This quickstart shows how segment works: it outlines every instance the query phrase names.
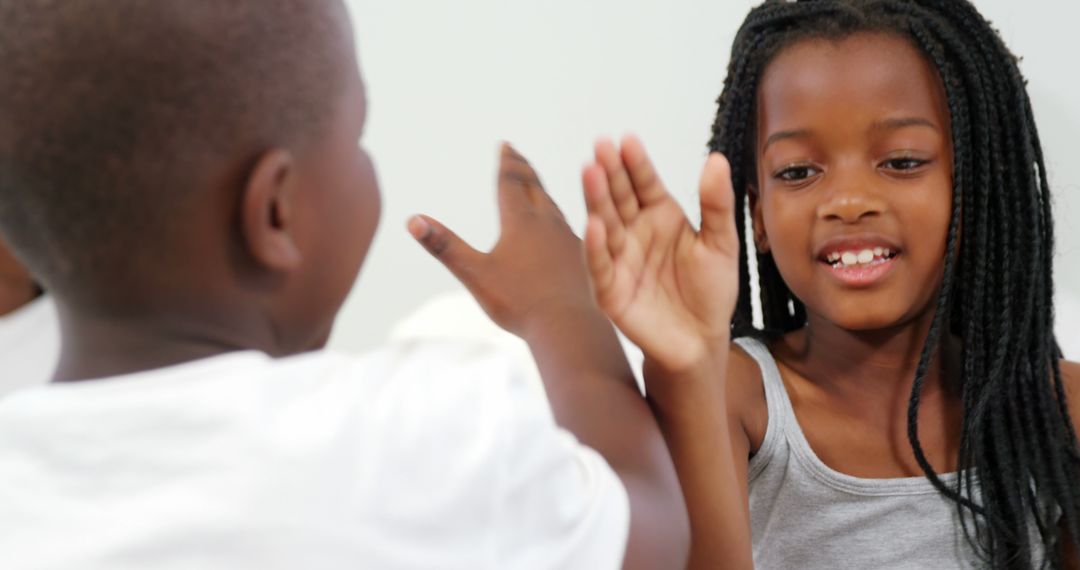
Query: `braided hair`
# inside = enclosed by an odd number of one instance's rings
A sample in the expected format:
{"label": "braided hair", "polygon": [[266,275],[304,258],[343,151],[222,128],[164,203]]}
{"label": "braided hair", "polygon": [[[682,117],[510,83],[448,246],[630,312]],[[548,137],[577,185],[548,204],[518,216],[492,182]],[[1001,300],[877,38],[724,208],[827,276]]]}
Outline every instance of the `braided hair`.
{"label": "braided hair", "polygon": [[[944,83],[951,120],[954,157],[952,212],[944,258],[944,276],[931,327],[917,366],[908,409],[908,439],[925,477],[957,506],[965,535],[986,564],[995,568],[1032,568],[1045,552],[1043,564],[1059,568],[1066,540],[1080,552],[1080,453],[1067,405],[1059,364],[1061,354],[1053,335],[1052,238],[1051,204],[1043,155],[1027,92],[1015,58],[992,27],[967,0],[767,0],[751,12],[736,36],[709,147],[730,157],[737,212],[746,212],[748,188],[754,183],[757,90],[764,68],[784,47],[809,38],[839,39],[861,32],[889,33],[910,40],[936,69]],[[936,347],[946,333],[962,338],[961,391],[964,412],[958,463],[962,475],[947,485],[929,463],[920,444],[917,422],[922,388]],[[786,286],[770,253],[756,253],[763,329],[753,327],[748,255],[744,247],[740,257],[740,292],[733,321],[734,329],[772,337],[806,326],[806,308]],[[747,244],[745,215],[735,216],[741,241]]]}

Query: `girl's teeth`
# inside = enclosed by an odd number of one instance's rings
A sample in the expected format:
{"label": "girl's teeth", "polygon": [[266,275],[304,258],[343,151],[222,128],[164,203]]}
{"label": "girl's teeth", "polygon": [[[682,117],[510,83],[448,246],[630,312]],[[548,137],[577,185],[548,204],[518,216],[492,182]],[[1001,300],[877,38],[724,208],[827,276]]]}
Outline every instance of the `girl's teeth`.
{"label": "girl's teeth", "polygon": [[869,264],[879,259],[883,262],[892,256],[892,252],[889,248],[878,247],[871,249],[866,249],[859,251],[834,252],[829,254],[826,259],[831,264],[838,264],[847,267],[853,266],[858,264],[865,265]]}

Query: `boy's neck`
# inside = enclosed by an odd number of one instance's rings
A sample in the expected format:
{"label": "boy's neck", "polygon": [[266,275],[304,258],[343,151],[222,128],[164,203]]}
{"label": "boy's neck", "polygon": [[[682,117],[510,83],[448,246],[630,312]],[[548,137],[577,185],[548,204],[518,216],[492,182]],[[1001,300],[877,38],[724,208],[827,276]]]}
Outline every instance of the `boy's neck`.
{"label": "boy's neck", "polygon": [[232,352],[251,349],[264,350],[267,343],[253,340],[254,336],[235,329],[232,323],[246,322],[240,318],[232,318],[228,315],[214,321],[202,320],[130,318],[126,319],[91,317],[72,310],[57,302],[63,339],[60,360],[53,379],[56,383],[104,378],[162,368]]}
{"label": "boy's neck", "polygon": [[28,304],[36,298],[38,294],[37,290],[32,283],[27,282],[6,280],[0,277],[0,317],[10,314]]}

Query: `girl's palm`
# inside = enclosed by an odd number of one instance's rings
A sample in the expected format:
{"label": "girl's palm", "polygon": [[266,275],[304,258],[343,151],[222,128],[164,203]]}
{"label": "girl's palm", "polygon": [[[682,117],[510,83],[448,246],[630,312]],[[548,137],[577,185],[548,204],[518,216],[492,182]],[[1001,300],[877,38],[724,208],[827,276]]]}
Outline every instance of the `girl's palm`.
{"label": "girl's palm", "polygon": [[596,149],[596,163],[585,170],[584,181],[589,218],[586,234],[586,250],[594,289],[598,302],[620,330],[653,359],[670,370],[685,369],[708,355],[714,343],[728,343],[730,323],[737,295],[738,241],[734,225],[733,198],[727,161],[719,154],[711,155],[703,170],[700,192],[702,222],[700,231],[695,231],[678,204],[665,189],[639,141],[626,138],[619,153],[610,142],[600,141]]}

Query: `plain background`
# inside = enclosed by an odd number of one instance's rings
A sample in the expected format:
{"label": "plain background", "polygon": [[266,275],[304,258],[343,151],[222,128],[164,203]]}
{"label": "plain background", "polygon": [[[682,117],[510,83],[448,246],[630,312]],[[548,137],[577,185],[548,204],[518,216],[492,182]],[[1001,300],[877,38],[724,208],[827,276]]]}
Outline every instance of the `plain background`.
{"label": "plain background", "polygon": [[[478,248],[489,249],[498,235],[494,187],[497,145],[509,139],[533,163],[573,227],[580,232],[586,221],[579,176],[596,137],[635,132],[644,140],[669,187],[696,221],[696,186],[734,33],[755,0],[349,0],[356,31],[361,68],[369,88],[369,121],[362,142],[374,158],[384,198],[382,224],[360,278],[337,323],[331,346],[348,351],[364,350],[381,341],[392,325],[433,295],[460,288],[455,279],[413,241],[404,229],[405,220],[414,213],[427,213],[441,220]],[[1022,61],[1044,146],[1056,207],[1059,340],[1067,347],[1080,338],[1080,158],[1074,138],[1080,131],[1080,78],[1075,71],[1080,48],[1080,3],[1058,0],[974,0]]]}

